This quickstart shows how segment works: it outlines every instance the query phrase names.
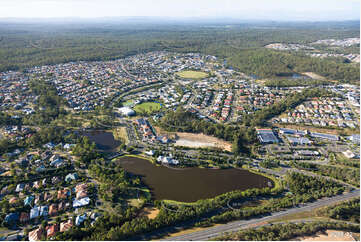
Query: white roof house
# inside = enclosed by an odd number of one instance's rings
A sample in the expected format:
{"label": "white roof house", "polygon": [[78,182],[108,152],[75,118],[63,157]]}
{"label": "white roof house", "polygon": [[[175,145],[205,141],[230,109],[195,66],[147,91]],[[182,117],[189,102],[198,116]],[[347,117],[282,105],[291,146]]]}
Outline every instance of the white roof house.
{"label": "white roof house", "polygon": [[76,198],[73,202],[73,207],[76,208],[88,205],[90,203],[90,199],[89,197],[85,197],[78,200]]}

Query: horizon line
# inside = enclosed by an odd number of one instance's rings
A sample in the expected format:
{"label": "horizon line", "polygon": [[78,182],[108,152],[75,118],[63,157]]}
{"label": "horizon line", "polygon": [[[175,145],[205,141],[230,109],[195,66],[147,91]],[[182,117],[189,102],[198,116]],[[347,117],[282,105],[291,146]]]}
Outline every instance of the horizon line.
{"label": "horizon line", "polygon": [[326,19],[318,20],[296,19],[290,20],[267,18],[263,19],[259,19],[241,18],[225,16],[183,16],[185,17],[177,16],[101,16],[93,17],[71,16],[66,16],[62,17],[0,17],[0,21],[3,20],[92,20],[111,19],[120,18],[118,19],[133,18],[160,18],[164,19],[183,20],[197,19],[204,20],[222,20],[245,21],[252,21],[257,22],[255,21],[282,22],[340,22],[359,21],[360,23],[360,18],[342,19]]}

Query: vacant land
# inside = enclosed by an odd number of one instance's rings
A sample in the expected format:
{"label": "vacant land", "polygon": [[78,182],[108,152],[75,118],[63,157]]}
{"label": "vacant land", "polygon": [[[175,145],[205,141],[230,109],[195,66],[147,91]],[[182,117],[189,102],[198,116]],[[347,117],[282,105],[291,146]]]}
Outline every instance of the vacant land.
{"label": "vacant land", "polygon": [[324,233],[320,232],[313,236],[299,237],[292,240],[307,241],[355,241],[355,240],[352,235],[354,233],[341,231],[333,230],[326,230]]}
{"label": "vacant land", "polygon": [[145,207],[145,209],[144,207],[140,213],[141,216],[145,216],[149,218],[150,219],[154,219],[159,214],[160,210],[158,208],[154,207]]}
{"label": "vacant land", "polygon": [[175,145],[178,146],[194,147],[195,148],[212,147],[219,148],[224,150],[231,151],[232,149],[232,145],[230,142],[224,141],[215,137],[210,136],[203,134],[199,134],[183,132],[168,132],[157,126],[154,126],[154,127],[158,136],[164,135],[168,136],[171,139],[175,139],[176,141]]}
{"label": "vacant land", "polygon": [[189,79],[201,79],[207,77],[208,75],[207,73],[199,71],[182,71],[175,74],[182,78]]}
{"label": "vacant land", "polygon": [[125,143],[126,144],[130,143],[129,142],[128,136],[126,130],[126,128],[124,127],[117,127],[119,128],[114,128],[112,131],[113,135],[116,140],[119,140]]}
{"label": "vacant land", "polygon": [[161,105],[160,103],[150,102],[147,102],[139,104],[134,107],[135,112],[140,114],[144,113],[148,113],[149,114],[160,110],[161,109]]}
{"label": "vacant land", "polygon": [[232,147],[232,144],[214,137],[202,134],[198,134],[188,133],[177,132],[176,135],[177,135],[177,139],[175,145],[178,146],[184,146],[197,148],[204,147],[213,147],[220,148],[224,150],[231,151]]}
{"label": "vacant land", "polygon": [[325,80],[326,78],[322,76],[312,72],[303,72],[305,73],[301,73],[301,74],[311,77],[312,79],[321,80]]}

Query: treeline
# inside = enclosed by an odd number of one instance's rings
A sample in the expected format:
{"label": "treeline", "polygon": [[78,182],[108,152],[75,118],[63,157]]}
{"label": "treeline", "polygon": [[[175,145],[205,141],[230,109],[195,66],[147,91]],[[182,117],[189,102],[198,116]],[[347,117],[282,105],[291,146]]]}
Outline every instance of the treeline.
{"label": "treeline", "polygon": [[352,168],[336,166],[322,165],[312,163],[300,162],[292,162],[291,165],[297,168],[314,172],[321,175],[331,177],[353,185],[359,187],[360,185],[360,169],[356,168]]}
{"label": "treeline", "polygon": [[360,167],[360,160],[358,159],[349,159],[345,157],[340,154],[332,153],[330,153],[329,156],[330,164],[337,165],[345,166],[349,167],[358,168]]}
{"label": "treeline", "polygon": [[318,232],[322,232],[328,229],[339,230],[357,233],[359,233],[359,226],[344,223],[328,222],[309,222],[305,223],[284,223],[276,224],[268,226],[263,226],[259,228],[242,230],[238,232],[234,233],[229,233],[214,239],[220,241],[232,240],[237,241],[273,241],[292,240],[297,237],[304,236],[313,236]]}
{"label": "treeline", "polygon": [[84,136],[80,138],[79,138],[78,142],[72,150],[72,154],[78,156],[80,161],[84,163],[86,165],[92,161],[92,160],[100,157],[100,154],[97,152],[96,145],[94,142],[90,142],[89,138],[85,136]]}
{"label": "treeline", "polygon": [[[226,205],[228,201],[236,200],[275,193],[269,188],[265,188],[263,189],[251,189],[244,191],[235,191],[224,194],[212,199],[200,200],[195,205],[189,206],[179,206],[167,209],[162,206],[168,206],[170,205],[161,204],[161,202],[155,202],[160,209],[160,211],[155,219],[149,219],[146,217],[140,217],[126,222],[120,226],[112,228],[107,234],[106,240],[123,240],[128,239],[137,240],[144,239],[144,234],[159,229],[169,226],[179,225],[180,223],[188,221],[197,220],[212,213],[219,211]],[[87,238],[87,240],[93,240],[98,237],[95,234]]]}
{"label": "treeline", "polygon": [[[295,194],[306,194],[318,196],[318,194],[322,196],[331,196],[339,194],[343,192],[345,188],[341,184],[322,178],[317,178],[309,176],[306,176],[300,173],[293,172],[287,175],[285,179],[288,185],[290,191]],[[321,197],[315,197],[317,199]]]}
{"label": "treeline", "polygon": [[16,141],[17,140],[4,139],[0,139],[0,154],[11,151],[17,148],[39,147],[46,143],[51,142],[57,144],[61,142],[73,140],[72,139],[71,135],[64,136],[66,135],[64,128],[50,125],[50,126],[41,127],[39,131],[35,132],[32,132],[31,136],[25,139]]}
{"label": "treeline", "polygon": [[258,164],[262,167],[270,169],[279,167],[280,165],[280,161],[275,159],[265,159],[263,160]]}
{"label": "treeline", "polygon": [[329,94],[325,89],[316,88],[312,89],[309,88],[304,90],[300,94],[299,92],[293,93],[281,100],[265,108],[258,110],[254,113],[249,115],[245,115],[242,121],[246,126],[266,126],[266,121],[288,110],[291,110],[306,100],[310,98],[317,97],[321,97]]}
{"label": "treeline", "polygon": [[352,200],[343,202],[337,205],[330,207],[328,207],[322,211],[322,213],[331,218],[335,219],[348,221],[356,223],[360,223],[360,198],[357,198]]}
{"label": "treeline", "polygon": [[65,129],[61,127],[53,126],[44,126],[46,127],[42,127],[39,131],[35,133],[30,137],[26,139],[26,144],[31,147],[37,147],[43,144],[50,142],[57,144],[64,141],[65,131]]}
{"label": "treeline", "polygon": [[233,152],[238,153],[245,153],[249,152],[249,148],[247,146],[256,142],[256,138],[255,131],[253,127],[238,126],[234,126],[210,122],[199,118],[194,114],[185,110],[181,107],[175,111],[171,111],[166,114],[160,121],[160,126],[164,129],[168,131],[182,132],[203,133],[209,135],[228,141],[232,142],[232,148]]}
{"label": "treeline", "polygon": [[262,205],[254,207],[243,207],[242,209],[230,210],[218,215],[213,216],[201,222],[199,225],[204,225],[208,226],[213,224],[224,223],[238,219],[248,219],[257,216],[282,210],[283,209],[292,207],[297,204],[311,202],[323,197],[328,197],[340,194],[344,191],[344,187],[337,183],[324,179],[311,177],[298,173],[291,173],[286,175],[285,182],[292,193],[292,197],[288,196],[277,198],[268,198],[267,202]]}
{"label": "treeline", "polygon": [[106,161],[103,159],[98,159],[96,160],[92,160],[91,164],[89,167],[89,172],[91,176],[96,178],[101,184],[99,188],[99,195],[103,200],[111,202],[115,205],[123,201],[124,202],[126,198],[131,196],[141,198],[145,198],[142,193],[140,189],[142,185],[140,178],[125,171],[120,165],[113,163],[106,164]]}
{"label": "treeline", "polygon": [[306,86],[312,86],[327,85],[331,84],[331,82],[323,80],[315,80],[303,79],[299,78],[301,79],[282,79],[284,80],[276,79],[266,80],[264,84],[265,86],[272,87],[287,87]]}
{"label": "treeline", "polygon": [[10,115],[6,113],[0,111],[0,125],[20,125],[21,123],[21,119],[17,118],[14,118]]}
{"label": "treeline", "polygon": [[313,72],[332,80],[339,80],[344,82],[348,82],[356,84],[359,83],[360,70],[359,66],[356,66],[334,60],[330,60],[310,57],[305,55],[278,51],[266,49],[259,49],[255,50],[236,51],[235,54],[228,57],[229,65],[233,66],[240,71],[249,74],[253,74],[260,78],[269,78],[276,77],[285,73],[292,73]]}

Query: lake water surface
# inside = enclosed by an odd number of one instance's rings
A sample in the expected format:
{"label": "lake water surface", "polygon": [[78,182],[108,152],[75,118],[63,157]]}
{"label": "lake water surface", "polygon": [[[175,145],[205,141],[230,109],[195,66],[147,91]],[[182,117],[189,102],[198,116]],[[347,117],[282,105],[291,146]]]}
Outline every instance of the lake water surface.
{"label": "lake water surface", "polygon": [[235,190],[245,190],[251,188],[261,188],[266,187],[270,184],[274,185],[271,180],[263,176],[252,173],[246,170],[233,169],[212,169],[196,168],[174,169],[161,166],[156,166],[144,159],[133,157],[124,157],[119,159],[120,165],[127,171],[133,174],[142,176],[143,181],[152,191],[152,196],[157,200],[173,200],[183,202],[194,202],[201,199],[205,199],[215,197],[221,194]]}
{"label": "lake water surface", "polygon": [[81,133],[84,135],[88,137],[91,142],[95,142],[97,148],[105,152],[111,152],[115,151],[117,147],[121,144],[120,141],[114,139],[112,132],[108,132],[101,130],[96,130],[92,131],[88,131]]}

